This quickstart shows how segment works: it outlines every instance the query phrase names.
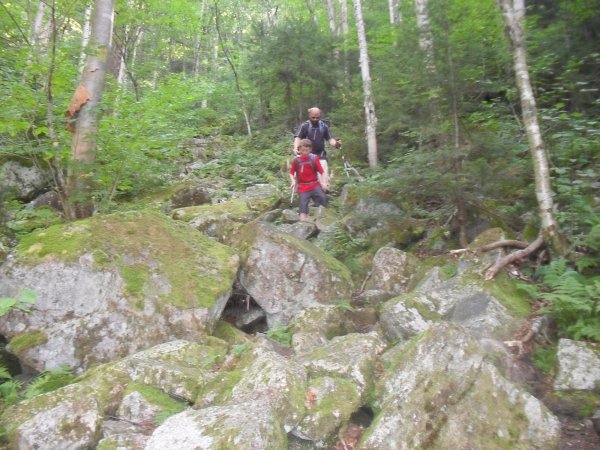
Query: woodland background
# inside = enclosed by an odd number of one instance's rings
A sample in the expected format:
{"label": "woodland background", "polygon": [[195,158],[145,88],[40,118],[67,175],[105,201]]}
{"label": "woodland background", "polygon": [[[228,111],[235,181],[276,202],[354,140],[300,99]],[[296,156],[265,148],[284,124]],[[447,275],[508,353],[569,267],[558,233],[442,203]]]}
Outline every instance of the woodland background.
{"label": "woodland background", "polygon": [[[155,195],[180,181],[181,162],[188,160],[192,139],[217,139],[227,149],[216,162],[197,169],[198,177],[220,174],[233,190],[268,181],[286,188],[285,161],[290,160],[293,132],[311,106],[321,107],[334,135],[344,141],[343,154],[366,178],[364,185],[402,207],[410,217],[428,220],[432,228],[445,226],[457,249],[469,243],[468,228],[482,222],[503,228],[511,238],[532,242],[540,230],[533,164],[521,110],[510,43],[505,32],[501,10],[494,0],[354,0],[169,0],[41,0],[0,0],[0,163],[15,160],[52,171],[52,186],[61,196],[63,212],[30,208],[7,189],[0,194],[3,246],[5,253],[24,233],[59,221],[148,205]],[[548,167],[557,224],[569,247],[554,254],[550,264],[522,266],[523,273],[536,284],[525,285],[540,311],[553,315],[560,335],[600,341],[600,201],[599,197],[600,121],[600,0],[529,0],[525,18],[527,60]],[[90,72],[100,77],[84,110],[71,101]],[[551,351],[539,350],[538,364],[551,371]],[[340,153],[332,152],[331,164],[342,182]],[[358,252],[366,250],[346,236],[346,247]],[[106,69],[87,70],[100,61]],[[84,111],[89,120],[85,128],[81,122]]]}

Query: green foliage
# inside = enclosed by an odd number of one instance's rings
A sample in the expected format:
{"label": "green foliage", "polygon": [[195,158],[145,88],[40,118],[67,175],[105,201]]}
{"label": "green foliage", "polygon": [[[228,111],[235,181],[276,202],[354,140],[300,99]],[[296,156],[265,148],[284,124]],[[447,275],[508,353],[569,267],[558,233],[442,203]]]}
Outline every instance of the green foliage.
{"label": "green foliage", "polygon": [[0,317],[3,316],[12,310],[19,310],[25,312],[30,312],[32,306],[37,300],[37,295],[35,291],[27,289],[22,289],[18,292],[16,297],[4,297],[0,298]]}
{"label": "green foliage", "polygon": [[37,208],[35,209],[24,207],[15,212],[12,218],[7,223],[7,227],[13,231],[18,236],[24,235],[38,228],[44,228],[61,222],[62,220],[58,213],[54,210],[48,207]]}
{"label": "green foliage", "polygon": [[94,195],[102,210],[109,208],[111,202],[120,197],[138,196],[150,192],[167,184],[176,173],[176,162],[181,156],[180,143],[192,137],[201,125],[202,120],[197,113],[197,105],[206,93],[208,87],[181,77],[174,76],[165,80],[157,90],[150,92],[138,102],[129,94],[116,90],[107,93],[105,102],[118,102],[118,108],[112,115],[104,117],[100,125],[98,140],[99,149],[95,169],[97,190]]}
{"label": "green foliage", "polygon": [[537,346],[534,351],[532,358],[532,362],[534,366],[539,370],[548,375],[553,376],[556,374],[557,360],[557,347],[555,346],[547,347]]}
{"label": "green foliage", "polygon": [[245,352],[251,347],[252,347],[252,342],[248,341],[242,344],[233,344],[231,348],[231,353],[232,351],[233,356],[238,357],[242,355]]}
{"label": "green foliage", "polygon": [[360,238],[356,238],[352,237],[345,227],[339,224],[335,224],[334,226],[328,227],[322,234],[322,238],[318,241],[318,245],[333,256],[339,259],[344,257],[347,258],[357,254],[366,249],[368,245],[368,240]]}
{"label": "green foliage", "polygon": [[540,295],[548,303],[542,312],[548,312],[555,321],[562,333],[575,339],[588,339],[600,341],[600,276],[585,276],[570,268],[565,259],[559,259],[554,261],[549,265],[540,270],[543,282],[543,286],[548,290]]}
{"label": "green foliage", "polygon": [[355,312],[356,310],[348,301],[344,300],[339,300],[334,303],[336,308],[347,311],[351,312]]}
{"label": "green foliage", "polygon": [[75,381],[76,377],[72,372],[71,368],[65,365],[60,366],[47,370],[38,375],[27,387],[23,396],[28,399],[44,393],[50,392],[72,383]]}
{"label": "green foliage", "polygon": [[205,177],[216,176],[226,178],[228,182],[227,188],[241,190],[253,185],[261,183],[276,183],[280,182],[278,175],[281,166],[287,157],[280,148],[254,146],[252,141],[245,143],[235,144],[223,151],[223,155],[218,159],[206,165],[197,171],[198,175]]}
{"label": "green foliage", "polygon": [[279,323],[275,323],[266,333],[270,338],[283,345],[291,348],[292,340],[292,336],[291,327],[283,325]]}

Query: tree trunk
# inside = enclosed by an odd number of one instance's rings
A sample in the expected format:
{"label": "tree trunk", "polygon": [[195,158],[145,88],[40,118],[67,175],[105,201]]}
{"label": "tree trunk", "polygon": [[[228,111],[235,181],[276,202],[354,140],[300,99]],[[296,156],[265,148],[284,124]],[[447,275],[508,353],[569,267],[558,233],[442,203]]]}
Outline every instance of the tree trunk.
{"label": "tree trunk", "polygon": [[354,0],[354,5],[359,47],[359,61],[361,70],[363,91],[363,97],[365,113],[367,145],[368,149],[368,159],[370,168],[376,168],[378,163],[376,132],[376,125],[377,121],[375,113],[375,109],[371,87],[371,81],[367,43],[362,11],[361,0]]}
{"label": "tree trunk", "polygon": [[69,214],[70,218],[80,218],[90,216],[93,212],[92,204],[87,195],[90,186],[89,181],[89,171],[85,168],[95,161],[97,125],[99,114],[98,108],[103,92],[111,41],[113,20],[114,0],[96,0],[92,14],[91,33],[87,61],[79,86],[74,97],[80,99],[77,115],[72,143],[72,158],[75,163],[69,176],[68,195],[72,205]]}
{"label": "tree trunk", "polygon": [[435,71],[434,56],[434,51],[433,36],[431,29],[428,8],[428,0],[415,0],[416,20],[419,33],[419,45],[424,54],[425,65],[430,72]]}
{"label": "tree trunk", "polygon": [[549,167],[542,137],[537,117],[537,108],[530,80],[526,56],[524,23],[525,9],[524,0],[497,0],[502,11],[507,33],[511,42],[513,53],[513,59],[516,81],[519,91],[524,125],[527,134],[530,152],[532,157],[535,179],[535,186],[541,224],[541,232],[552,251],[559,255],[564,255],[566,251],[566,243],[560,233],[558,225],[553,212],[553,194],[551,188]]}
{"label": "tree trunk", "polygon": [[86,62],[86,49],[88,45],[91,32],[91,25],[90,21],[92,12],[91,7],[86,7],[84,14],[84,23],[82,29],[82,49],[80,55],[79,72],[82,73]]}
{"label": "tree trunk", "polygon": [[334,0],[326,0],[327,10],[328,14],[328,18],[330,31],[333,36],[337,36],[339,35],[339,31],[336,22],[336,16]]}
{"label": "tree trunk", "polygon": [[347,44],[347,39],[349,34],[348,13],[348,7],[347,0],[339,0],[340,12],[340,28],[341,34],[343,38],[344,43],[343,48],[343,59],[344,81],[346,86],[350,86],[350,72],[349,68]]}
{"label": "tree trunk", "polygon": [[390,24],[395,25],[399,24],[402,22],[402,18],[400,10],[400,0],[388,0],[389,10]]}

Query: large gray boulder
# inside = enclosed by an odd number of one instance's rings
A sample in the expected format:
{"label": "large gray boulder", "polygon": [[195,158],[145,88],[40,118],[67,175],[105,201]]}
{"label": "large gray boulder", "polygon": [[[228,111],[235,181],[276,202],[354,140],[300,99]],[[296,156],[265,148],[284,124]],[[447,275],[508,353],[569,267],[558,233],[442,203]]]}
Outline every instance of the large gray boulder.
{"label": "large gray boulder", "polygon": [[256,302],[266,311],[268,324],[272,325],[277,322],[285,324],[305,308],[319,304],[330,304],[350,298],[353,286],[349,270],[340,262],[311,243],[290,234],[280,232],[271,224],[260,222],[247,224],[242,231],[239,247],[244,249],[239,277],[239,281]]}
{"label": "large gray boulder", "polygon": [[382,319],[381,324],[387,337],[391,339],[401,338],[405,339],[424,330],[437,320],[444,320],[461,324],[474,336],[480,339],[510,340],[522,323],[524,314],[528,311],[526,301],[524,304],[509,280],[490,282],[483,281],[472,263],[459,263],[455,273],[447,276],[439,266],[433,267],[419,283],[413,291],[400,295],[389,300],[381,306],[380,311]]}
{"label": "large gray boulder", "polygon": [[22,361],[40,371],[65,364],[80,372],[94,363],[110,361],[173,339],[195,340],[211,332],[229,297],[240,259],[231,249],[205,237],[186,226],[155,213],[128,213],[101,217],[49,228],[25,237],[12,258],[0,268],[0,296],[16,297],[23,288],[36,292],[37,300],[30,313],[14,311],[0,318],[0,333],[10,339],[9,347]]}
{"label": "large gray boulder", "polygon": [[276,413],[264,399],[256,398],[247,400],[241,403],[214,406],[200,410],[189,410],[169,418],[153,433],[144,450],[164,450],[168,449],[189,450],[240,449],[287,449],[287,435]]}
{"label": "large gray boulder", "polygon": [[17,161],[7,161],[0,165],[0,191],[7,191],[12,193],[15,198],[22,200],[31,200],[46,189],[47,189],[51,181],[51,177],[49,172],[45,172],[35,165],[24,165]]}
{"label": "large gray boulder", "polygon": [[420,448],[491,448],[546,449],[558,448],[560,423],[541,402],[522,389],[503,378],[493,366],[486,362],[485,353],[476,340],[459,325],[440,322],[418,337],[401,345],[398,350],[389,350],[392,354],[385,359],[385,372],[378,382],[375,406],[378,412],[373,423],[363,436],[358,449],[389,450]]}
{"label": "large gray boulder", "polygon": [[414,256],[401,250],[391,247],[384,246],[380,248],[376,253],[373,259],[370,276],[365,284],[365,290],[358,299],[366,303],[377,304],[396,296],[407,292],[410,290],[419,271],[419,264]]}
{"label": "large gray boulder", "polygon": [[[52,450],[95,448],[99,440],[103,440],[107,448],[113,448],[116,443],[133,445],[147,441],[146,431],[155,429],[158,414],[162,412],[172,414],[184,409],[193,398],[198,388],[216,375],[218,366],[223,361],[228,349],[225,342],[212,337],[205,337],[199,342],[193,343],[180,340],[169,342],[130,356],[111,364],[102,365],[88,371],[75,383],[21,402],[8,408],[0,420],[1,425],[5,428],[11,448],[26,449],[42,448]],[[138,424],[137,431],[118,426],[115,421]]]}
{"label": "large gray boulder", "polygon": [[600,386],[600,345],[598,344],[569,340],[571,339],[560,339],[559,342],[557,355],[558,365],[558,373],[555,380],[554,388],[557,390],[569,391],[570,390],[597,390]]}

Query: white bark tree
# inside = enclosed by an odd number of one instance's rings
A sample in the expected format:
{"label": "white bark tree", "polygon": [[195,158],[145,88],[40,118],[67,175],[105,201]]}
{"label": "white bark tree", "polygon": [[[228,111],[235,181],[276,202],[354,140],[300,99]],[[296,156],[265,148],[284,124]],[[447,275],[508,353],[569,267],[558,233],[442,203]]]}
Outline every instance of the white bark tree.
{"label": "white bark tree", "polygon": [[536,103],[529,75],[529,71],[526,56],[524,20],[525,14],[525,5],[524,0],[498,0],[498,4],[502,12],[507,33],[511,43],[516,81],[519,91],[523,120],[527,136],[534,169],[536,195],[541,223],[541,231],[544,239],[555,253],[564,255],[566,251],[566,245],[559,231],[558,224],[554,215],[553,193],[551,188],[549,167],[543,140],[538,121]]}
{"label": "white bark tree", "polygon": [[92,10],[89,6],[85,8],[84,17],[84,22],[82,28],[82,49],[80,55],[79,71],[81,75],[84,68],[86,61],[86,49],[88,46],[89,41],[91,32],[91,14]]}
{"label": "white bark tree", "polygon": [[339,30],[336,21],[336,16],[335,5],[334,0],[326,0],[326,2],[328,17],[330,31],[334,36],[338,36],[339,34]]}
{"label": "white bark tree", "polygon": [[[74,133],[72,141],[72,158],[75,162],[74,168],[69,175],[68,195],[71,199],[82,194],[88,188],[85,171],[81,164],[86,165],[95,161],[97,125],[99,114],[98,107],[103,94],[108,58],[110,51],[113,23],[114,0],[95,0],[92,16],[90,41],[87,52],[87,61],[81,77],[80,83],[74,95],[72,102],[73,107],[70,111],[76,119]],[[71,218],[87,217],[93,213],[90,203],[84,199],[71,202],[71,210],[66,213]]]}
{"label": "white bark tree", "polygon": [[369,166],[376,169],[378,162],[376,132],[376,127],[377,121],[371,86],[371,80],[369,62],[368,49],[364,24],[361,1],[359,0],[354,0],[354,7],[359,46],[359,61],[361,70],[363,93],[363,100],[365,115]]}
{"label": "white bark tree", "polygon": [[48,35],[47,30],[46,32],[47,27],[44,27],[44,19],[46,7],[46,1],[42,0],[38,4],[38,8],[32,25],[31,36],[31,43],[34,48],[39,45],[43,45],[43,37]]}
{"label": "white bark tree", "polygon": [[419,31],[419,45],[424,54],[425,63],[428,70],[432,72],[435,70],[434,57],[434,41],[429,18],[428,0],[415,0],[415,6],[417,27]]}
{"label": "white bark tree", "polygon": [[389,12],[390,22],[392,25],[396,25],[401,23],[402,21],[402,17],[400,9],[400,0],[388,0]]}
{"label": "white bark tree", "polygon": [[340,6],[340,24],[341,32],[343,36],[347,36],[349,34],[348,15],[348,7],[347,0],[339,0]]}

